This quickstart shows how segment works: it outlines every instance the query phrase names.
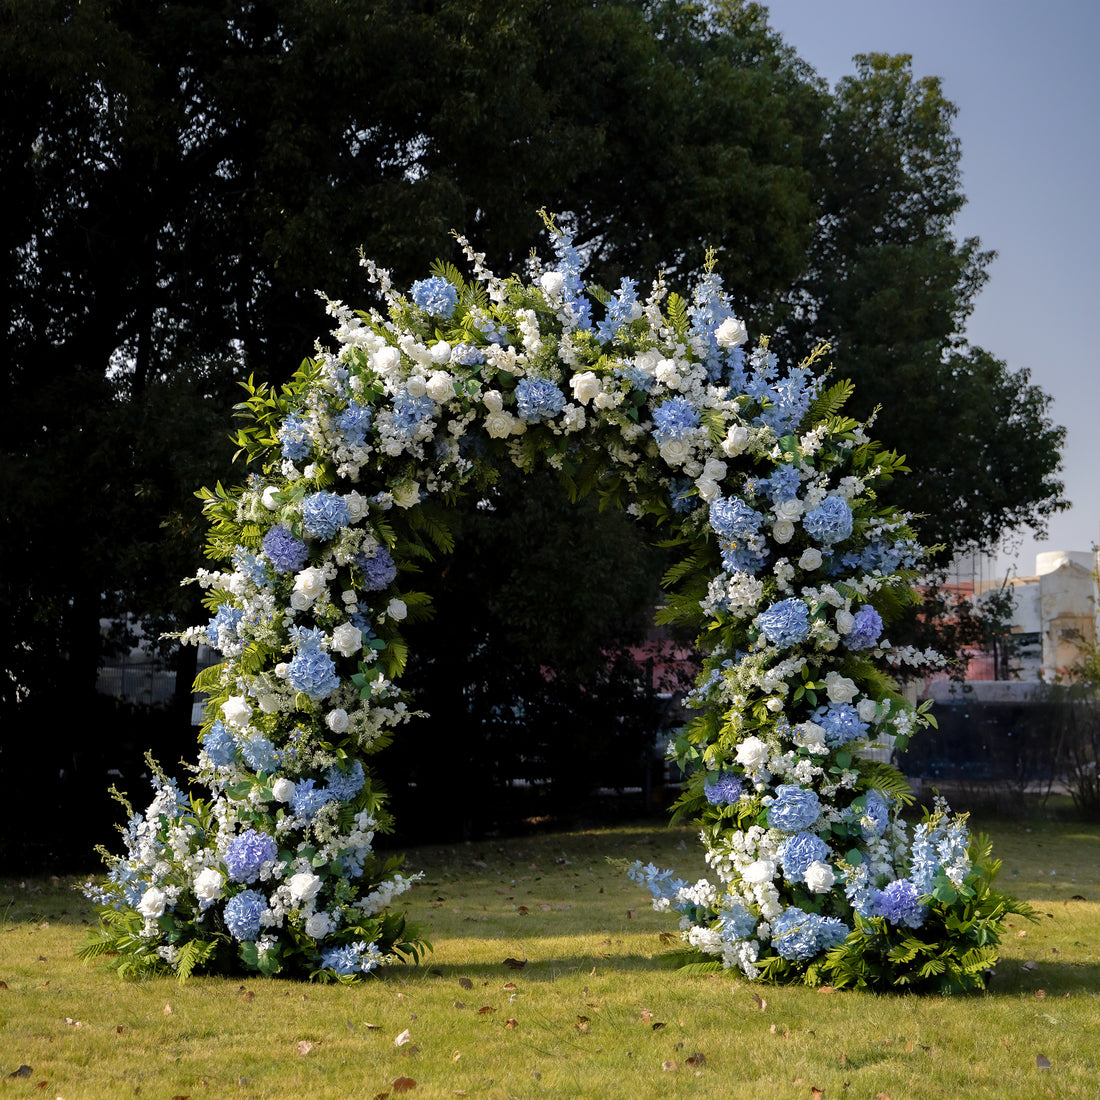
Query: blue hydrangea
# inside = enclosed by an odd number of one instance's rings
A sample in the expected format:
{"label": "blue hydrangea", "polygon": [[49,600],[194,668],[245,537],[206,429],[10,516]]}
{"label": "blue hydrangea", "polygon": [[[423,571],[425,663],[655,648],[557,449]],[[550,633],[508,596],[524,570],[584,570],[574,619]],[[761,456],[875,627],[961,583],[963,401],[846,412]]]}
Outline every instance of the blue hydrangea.
{"label": "blue hydrangea", "polygon": [[849,703],[837,703],[824,707],[818,707],[813,714],[813,720],[825,730],[826,744],[831,748],[836,748],[855,740],[865,738],[869,728],[868,724],[860,720],[856,707]]}
{"label": "blue hydrangea", "polygon": [[797,598],[789,598],[771,605],[768,609],[758,615],[755,621],[757,626],[772,643],[782,648],[795,645],[803,641],[809,636],[810,630],[809,609],[805,602]]}
{"label": "blue hydrangea", "polygon": [[267,532],[262,541],[263,550],[276,572],[283,574],[298,572],[308,560],[308,549],[305,543],[293,535],[289,529],[281,525],[275,525]]}
{"label": "blue hydrangea", "polygon": [[361,555],[357,560],[364,575],[363,587],[366,592],[379,591],[387,587],[396,578],[397,570],[395,562],[387,549],[380,545],[371,556]]}
{"label": "blue hydrangea", "polygon": [[312,451],[313,443],[307,422],[294,414],[289,414],[284,420],[277,433],[277,437],[281,445],[281,450],[283,457],[293,462],[298,462],[308,457]]}
{"label": "blue hydrangea", "polygon": [[842,638],[848,649],[855,651],[870,648],[876,644],[883,631],[883,623],[877,611],[870,605],[865,604],[853,617],[854,621],[852,630]]}
{"label": "blue hydrangea", "polygon": [[372,416],[372,409],[367,406],[363,406],[354,401],[350,401],[347,407],[337,420],[337,424],[343,434],[346,443],[353,446],[362,446],[366,441],[366,436],[371,424]]}
{"label": "blue hydrangea", "polygon": [[349,771],[342,771],[336,764],[329,768],[325,776],[325,785],[334,797],[343,802],[349,802],[361,791],[365,784],[365,775],[362,763],[357,759]]}
{"label": "blue hydrangea", "polygon": [[861,833],[864,839],[869,841],[881,837],[884,833],[889,820],[889,802],[878,790],[870,789],[853,804],[857,818],[860,822]]}
{"label": "blue hydrangea", "polygon": [[453,347],[450,359],[451,364],[469,366],[485,363],[485,355],[475,344],[461,343]]}
{"label": "blue hydrangea", "polygon": [[640,308],[637,298],[637,282],[624,276],[621,281],[618,294],[607,303],[605,316],[598,326],[598,336],[601,341],[611,340],[621,328],[640,315]]}
{"label": "blue hydrangea", "polygon": [[636,366],[629,365],[616,368],[614,372],[615,376],[626,381],[633,390],[649,393],[655,384],[655,378]]}
{"label": "blue hydrangea", "polygon": [[689,478],[671,478],[669,484],[670,502],[674,512],[683,513],[693,510],[699,503],[693,479]]}
{"label": "blue hydrangea", "polygon": [[701,424],[699,411],[683,396],[675,396],[665,401],[653,411],[654,428],[653,435],[660,442],[683,439]]}
{"label": "blue hydrangea", "polygon": [[222,722],[219,720],[214,722],[210,729],[203,737],[203,748],[213,764],[218,767],[225,767],[231,765],[237,758],[236,744],[232,736],[225,728]]}
{"label": "blue hydrangea", "polygon": [[755,574],[768,557],[766,544],[761,536],[753,536],[742,542],[734,541],[720,542],[719,546],[724,569],[731,574],[739,573]]}
{"label": "blue hydrangea", "polygon": [[860,864],[850,870],[844,883],[845,894],[854,912],[863,917],[867,918],[873,914],[874,903],[879,891],[871,884],[869,870],[866,864]]}
{"label": "blue hydrangea", "polygon": [[837,496],[830,496],[803,517],[803,527],[809,536],[821,545],[829,546],[844,540],[851,535],[853,528],[853,518],[851,510],[846,500]]}
{"label": "blue hydrangea", "polygon": [[434,416],[437,410],[436,402],[426,395],[414,397],[404,393],[394,398],[393,407],[392,426],[396,435],[403,438],[410,438],[415,434],[421,422]]}
{"label": "blue hydrangea", "polygon": [[744,785],[740,776],[733,772],[726,771],[708,773],[704,786],[704,794],[708,802],[713,805],[721,805],[733,803],[739,800],[744,790]]}
{"label": "blue hydrangea", "polygon": [[801,482],[797,467],[789,464],[783,464],[775,470],[771,476],[758,482],[757,491],[767,495],[773,503],[780,503],[797,498]]}
{"label": "blue hydrangea", "polygon": [[324,806],[335,799],[334,793],[325,787],[317,787],[314,780],[306,779],[297,783],[291,801],[291,807],[295,815],[310,820]]}
{"label": "blue hydrangea", "polygon": [[720,933],[723,939],[729,942],[747,939],[754,931],[758,920],[745,906],[738,902],[733,902],[729,908],[720,911]]}
{"label": "blue hydrangea", "polygon": [[779,955],[790,960],[802,960],[809,959],[841,943],[850,931],[840,920],[802,911],[796,907],[790,907],[772,922],[772,943]]}
{"label": "blue hydrangea", "polygon": [[224,914],[224,921],[231,935],[240,942],[256,941],[261,929],[261,918],[268,907],[266,897],[255,890],[245,890],[230,898],[225,907]]}
{"label": "blue hydrangea", "polygon": [[435,276],[415,282],[411,288],[411,296],[418,307],[435,316],[446,319],[451,318],[458,301],[458,292],[456,287],[441,276]]}
{"label": "blue hydrangea", "polygon": [[919,901],[920,894],[913,883],[905,879],[900,879],[890,883],[877,894],[873,906],[873,915],[884,917],[894,926],[903,924],[907,927],[917,929],[923,924],[927,909]]}
{"label": "blue hydrangea", "polygon": [[225,855],[225,862],[229,877],[232,881],[243,882],[251,882],[257,879],[262,863],[275,861],[278,854],[277,844],[273,836],[253,829],[247,829],[234,838],[228,845]]}
{"label": "blue hydrangea", "polygon": [[227,604],[222,604],[206,629],[206,638],[209,645],[216,649],[224,651],[238,641],[238,629],[244,612]]}
{"label": "blue hydrangea", "polygon": [[709,524],[719,537],[727,539],[745,539],[757,534],[764,517],[739,498],[717,498],[709,504]]}
{"label": "blue hydrangea", "polygon": [[242,739],[239,745],[240,753],[252,770],[258,773],[272,773],[279,767],[279,755],[272,742],[261,736]]}
{"label": "blue hydrangea", "polygon": [[316,538],[327,540],[333,539],[338,531],[350,524],[350,513],[346,502],[342,496],[331,492],[319,491],[306,496],[301,503],[301,510],[303,525],[307,533]]}
{"label": "blue hydrangea", "polygon": [[791,883],[800,883],[804,881],[806,870],[812,863],[825,860],[829,853],[829,848],[821,838],[811,832],[800,832],[786,839],[778,850],[778,857],[787,881]]}
{"label": "blue hydrangea", "polygon": [[339,687],[340,681],[335,669],[335,665],[329,654],[319,649],[310,647],[299,650],[289,664],[287,674],[287,682],[297,692],[301,692],[314,701],[319,701],[325,698]]}
{"label": "blue hydrangea", "polygon": [[817,821],[820,815],[820,804],[815,791],[793,784],[777,785],[775,799],[767,809],[767,819],[770,827],[789,832],[797,832],[807,829]]}
{"label": "blue hydrangea", "polygon": [[539,378],[524,378],[516,385],[515,394],[520,418],[529,423],[551,418],[561,412],[566,403],[565,395],[555,383],[547,379]]}

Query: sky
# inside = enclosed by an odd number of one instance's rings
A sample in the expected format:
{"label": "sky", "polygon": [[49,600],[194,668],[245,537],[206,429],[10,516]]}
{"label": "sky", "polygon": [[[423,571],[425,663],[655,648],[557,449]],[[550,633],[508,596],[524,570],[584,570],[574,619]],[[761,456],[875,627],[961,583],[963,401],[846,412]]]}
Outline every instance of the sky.
{"label": "sky", "polygon": [[958,107],[954,130],[961,140],[963,189],[968,201],[955,223],[957,238],[976,236],[997,254],[965,332],[971,344],[987,349],[1012,369],[1029,368],[1032,382],[1052,396],[1051,419],[1067,429],[1062,476],[1072,508],[1050,520],[1048,538],[1039,542],[1028,529],[1000,554],[1000,572],[1032,573],[1036,554],[1051,550],[1088,551],[1100,536],[1100,340],[1095,336],[1100,318],[1100,72],[1095,53],[1100,37],[1100,3],[1092,0],[966,0],[775,0],[767,5],[771,25],[830,85],[854,71],[853,54],[877,52],[912,54],[914,76],[940,76],[946,98]]}

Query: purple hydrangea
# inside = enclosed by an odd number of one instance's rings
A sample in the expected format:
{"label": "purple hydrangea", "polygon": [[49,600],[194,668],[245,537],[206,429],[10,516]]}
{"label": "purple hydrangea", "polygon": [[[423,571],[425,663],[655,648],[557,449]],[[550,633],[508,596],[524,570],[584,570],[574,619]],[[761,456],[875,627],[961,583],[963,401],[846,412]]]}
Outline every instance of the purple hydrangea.
{"label": "purple hydrangea", "polygon": [[261,919],[268,907],[266,898],[260,893],[254,890],[245,890],[230,898],[225,907],[224,914],[225,923],[231,935],[240,942],[254,941],[258,936],[262,926]]}
{"label": "purple hydrangea", "polygon": [[346,443],[355,446],[362,446],[366,440],[366,434],[370,427],[372,416],[372,409],[367,406],[363,406],[354,401],[350,401],[347,407],[337,420],[337,424],[343,434]]}
{"label": "purple hydrangea", "polygon": [[744,790],[744,785],[740,776],[733,772],[728,771],[710,772],[706,778],[704,786],[704,794],[709,804],[716,805],[721,805],[733,803],[739,800]]}
{"label": "purple hydrangea", "polygon": [[774,604],[757,616],[755,623],[770,641],[782,649],[803,642],[810,634],[809,610],[805,602],[797,598],[789,598]]}
{"label": "purple hydrangea", "polygon": [[804,882],[806,869],[813,863],[825,860],[829,853],[829,848],[821,838],[811,832],[800,832],[786,839],[779,849],[778,857],[787,881],[791,883]]}
{"label": "purple hydrangea", "polygon": [[790,960],[800,960],[809,959],[841,943],[849,933],[849,929],[838,919],[822,917],[813,913],[807,913],[796,907],[790,907],[772,922],[772,943],[779,955]]}
{"label": "purple hydrangea", "polygon": [[346,502],[341,495],[321,490],[302,499],[301,510],[303,525],[307,533],[316,538],[330,540],[335,537],[337,531],[347,526],[350,522],[350,513]]}
{"label": "purple hydrangea", "polygon": [[308,457],[312,450],[313,443],[307,422],[294,414],[290,414],[284,420],[278,431],[277,436],[280,443],[283,457],[293,462],[298,462]]}
{"label": "purple hydrangea", "polygon": [[900,879],[890,883],[876,895],[872,910],[873,915],[884,917],[894,926],[903,924],[907,927],[915,929],[922,925],[926,914],[925,906],[920,903],[918,890],[913,883],[905,879]]}
{"label": "purple hydrangea", "polygon": [[379,546],[372,556],[361,555],[358,559],[358,563],[364,574],[364,580],[363,587],[365,591],[379,591],[387,587],[395,578],[397,574],[396,565],[388,550],[383,546]]}
{"label": "purple hydrangea", "polygon": [[846,500],[837,496],[829,496],[819,506],[806,514],[803,519],[803,527],[809,536],[821,545],[829,546],[842,541],[851,535],[853,528],[853,518],[851,510]]}
{"label": "purple hydrangea", "polygon": [[434,316],[446,319],[451,317],[457,304],[458,298],[457,288],[442,276],[434,276],[427,279],[415,282],[411,288],[411,295],[415,304],[420,308]]}
{"label": "purple hydrangea", "polygon": [[297,692],[301,692],[314,701],[319,701],[325,698],[339,687],[340,681],[335,669],[335,665],[329,654],[318,648],[309,647],[299,650],[289,664],[287,674],[287,682]]}
{"label": "purple hydrangea", "polygon": [[659,442],[683,439],[700,424],[700,413],[685,397],[677,396],[665,401],[653,411],[654,428],[652,433]]}
{"label": "purple hydrangea", "polygon": [[308,559],[308,549],[305,543],[293,535],[289,529],[281,525],[275,525],[267,532],[262,541],[262,549],[275,570],[280,574],[296,573],[303,567]]}
{"label": "purple hydrangea", "polygon": [[857,651],[869,648],[875,645],[883,631],[883,623],[877,611],[870,605],[865,604],[853,617],[854,621],[852,630],[842,639],[849,650]]}
{"label": "purple hydrangea", "polygon": [[518,383],[515,389],[518,410],[520,418],[529,423],[551,418],[559,413],[564,408],[566,401],[565,395],[555,383],[547,379],[539,378],[525,378]]}
{"label": "purple hydrangea", "polygon": [[865,738],[869,728],[868,724],[860,720],[856,707],[849,703],[837,703],[824,707],[818,707],[813,714],[813,720],[825,730],[826,744],[831,748],[836,748],[855,740]]}
{"label": "purple hydrangea", "polygon": [[225,861],[229,877],[232,881],[243,882],[251,882],[257,879],[262,863],[274,861],[278,854],[277,843],[271,835],[251,829],[247,829],[234,838],[227,847]]}
{"label": "purple hydrangea", "polygon": [[817,821],[820,815],[820,804],[815,791],[792,784],[785,784],[776,787],[776,797],[767,810],[767,820],[770,827],[789,832],[798,832],[807,829]]}

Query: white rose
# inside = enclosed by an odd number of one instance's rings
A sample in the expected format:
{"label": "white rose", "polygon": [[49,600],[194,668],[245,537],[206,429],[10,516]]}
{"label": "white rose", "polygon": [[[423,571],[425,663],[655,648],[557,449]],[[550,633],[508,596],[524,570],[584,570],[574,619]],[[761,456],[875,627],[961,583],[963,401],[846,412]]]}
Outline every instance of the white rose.
{"label": "white rose", "polygon": [[444,371],[437,371],[432,374],[427,383],[427,393],[435,402],[443,403],[455,397],[454,381],[451,375]]}
{"label": "white rose", "polygon": [[303,904],[312,900],[317,894],[321,885],[321,878],[309,872],[299,872],[288,879],[286,884],[294,901],[299,904]]}
{"label": "white rose", "polygon": [[328,713],[325,718],[325,723],[332,732],[337,733],[342,733],[347,731],[349,724],[349,719],[346,710],[339,708]]}
{"label": "white rose", "polygon": [[713,457],[709,457],[704,465],[702,477],[720,482],[725,477],[728,468],[727,464]]}
{"label": "white rose", "polygon": [[600,379],[594,372],[586,371],[572,375],[570,383],[574,398],[583,405],[586,405],[602,391],[602,384]]}
{"label": "white rose", "polygon": [[390,619],[401,621],[407,617],[407,606],[404,601],[397,598],[393,598],[389,602],[387,609],[387,613]]}
{"label": "white rose", "polygon": [[854,616],[849,610],[841,609],[836,612],[835,619],[835,624],[836,630],[839,634],[844,635],[850,633],[854,626]]}
{"label": "white rose", "polygon": [[804,874],[805,884],[813,893],[824,893],[832,887],[835,881],[835,875],[831,867],[823,861],[815,861],[806,868]]}
{"label": "white rose", "polygon": [[274,672],[277,677],[281,679],[285,679],[289,672],[289,664],[286,662],[280,662],[275,667]]}
{"label": "white rose", "polygon": [[298,572],[295,576],[293,591],[300,594],[312,603],[326,588],[325,571],[319,567],[308,567]]}
{"label": "white rose", "polygon": [[636,368],[648,376],[654,377],[658,364],[662,361],[662,357],[656,349],[648,349],[641,352],[636,355],[634,361]]}
{"label": "white rose", "polygon": [[691,457],[691,447],[687,441],[680,439],[670,439],[660,444],[659,451],[662,458],[668,465],[675,466],[681,465]]}
{"label": "white rose", "polygon": [[164,914],[167,900],[166,894],[161,890],[155,887],[151,887],[146,890],[137,906],[138,912],[148,919],[156,919]]}
{"label": "white rose", "polygon": [[276,486],[267,486],[263,491],[261,499],[264,507],[270,510],[274,510],[279,506],[274,498],[280,491]]}
{"label": "white rose", "polygon": [[722,444],[722,450],[729,457],[733,457],[742,453],[750,440],[751,432],[747,426],[741,425],[735,425],[730,427]]}
{"label": "white rose", "polygon": [[426,379],[420,375],[413,375],[408,378],[406,382],[406,391],[409,397],[416,398],[423,397],[427,392],[427,388]]}
{"label": "white rose", "polygon": [[818,569],[822,563],[822,556],[820,551],[815,548],[809,548],[804,550],[798,562],[798,567],[806,571],[812,571]]}
{"label": "white rose", "polygon": [[387,345],[376,352],[371,358],[371,366],[378,374],[386,375],[394,371],[400,366],[401,358],[400,351],[395,347]]}
{"label": "white rose", "polygon": [[197,875],[194,881],[194,891],[197,898],[204,902],[210,903],[220,898],[224,879],[223,875],[216,868],[206,868]]}
{"label": "white rose", "polygon": [[825,732],[823,727],[814,722],[806,721],[795,727],[793,733],[795,744],[813,751],[824,751],[826,747]]}
{"label": "white rose", "polygon": [[252,716],[252,707],[243,696],[230,696],[221,707],[225,719],[229,724],[241,727],[246,726]]}
{"label": "white rose", "polygon": [[776,865],[773,861],[765,860],[757,860],[744,869],[742,876],[743,880],[753,885],[760,885],[772,881],[776,871]]}
{"label": "white rose", "polygon": [[489,413],[484,422],[487,434],[492,438],[504,439],[512,434],[514,417],[509,413],[503,410]]}
{"label": "white rose", "polygon": [[353,525],[359,522],[369,513],[369,499],[356,491],[344,495],[343,499],[348,510],[350,521]]}
{"label": "white rose", "polygon": [[771,533],[774,541],[780,544],[784,544],[790,541],[795,532],[795,525],[790,519],[780,518],[773,524]]}
{"label": "white rose", "polygon": [[503,407],[503,401],[502,394],[496,390],[488,390],[482,396],[482,401],[489,413],[498,413],[502,411]]}
{"label": "white rose", "polygon": [[827,692],[830,702],[835,703],[848,703],[858,694],[858,689],[855,683],[850,679],[842,676],[836,671],[832,671],[826,676],[825,681]]}
{"label": "white rose", "polygon": [[682,380],[681,376],[677,369],[677,363],[671,359],[663,359],[658,365],[655,373],[657,381],[673,389],[678,388]]}
{"label": "white rose", "polygon": [[540,278],[540,285],[543,291],[550,300],[554,302],[560,301],[563,296],[565,281],[565,277],[560,271],[546,271]]}
{"label": "white rose", "polygon": [[310,914],[305,923],[306,934],[318,941],[334,929],[334,924],[330,916],[325,912]]}
{"label": "white rose", "polygon": [[350,657],[362,648],[362,631],[351,623],[342,623],[334,629],[332,634],[331,649],[345,657]]}
{"label": "white rose", "polygon": [[279,709],[279,696],[271,693],[266,693],[259,696],[257,701],[260,709],[263,713],[268,714],[276,713]]}
{"label": "white rose", "polygon": [[777,516],[782,519],[796,520],[803,513],[804,507],[801,501],[796,498],[780,502],[774,506],[774,511]]}
{"label": "white rose", "polygon": [[313,603],[312,599],[299,592],[293,592],[291,595],[290,604],[291,608],[296,611],[304,611],[309,609]]}
{"label": "white rose", "polygon": [[736,752],[736,761],[746,767],[766,766],[769,758],[769,751],[767,745],[757,737],[751,736],[739,743]]}
{"label": "white rose", "polygon": [[873,722],[877,718],[878,710],[878,703],[873,699],[864,698],[858,703],[857,710],[860,721],[867,723]]}
{"label": "white rose", "polygon": [[695,483],[699,497],[704,501],[708,503],[716,499],[720,494],[720,487],[717,481],[706,477],[699,477]]}
{"label": "white rose", "polygon": [[728,348],[736,348],[747,341],[748,335],[746,327],[742,321],[736,318],[727,318],[718,328],[715,333],[716,340],[720,346]]}
{"label": "white rose", "polygon": [[449,360],[452,350],[451,345],[446,341],[439,341],[430,348],[431,356],[434,363],[444,363]]}
{"label": "white rose", "polygon": [[419,503],[420,497],[420,482],[413,480],[403,482],[394,488],[392,495],[394,503],[400,508],[407,509]]}
{"label": "white rose", "polygon": [[272,786],[272,793],[273,797],[277,802],[284,803],[288,803],[292,800],[296,788],[294,782],[284,776],[276,779]]}

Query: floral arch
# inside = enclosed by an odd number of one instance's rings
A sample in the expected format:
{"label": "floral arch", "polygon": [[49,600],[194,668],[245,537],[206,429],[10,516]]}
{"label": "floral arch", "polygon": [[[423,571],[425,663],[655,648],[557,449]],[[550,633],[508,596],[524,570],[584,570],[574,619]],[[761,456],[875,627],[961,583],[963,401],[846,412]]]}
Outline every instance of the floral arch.
{"label": "floral arch", "polygon": [[462,240],[473,278],[442,264],[402,296],[384,271],[364,260],[388,312],[359,313],[332,301],[334,349],[318,351],[280,391],[249,381],[238,440],[254,466],[245,487],[204,490],[211,556],[225,568],[198,573],[212,619],[183,638],[215,647],[224,659],[196,681],[208,699],[195,778],[208,794],[192,800],[158,770],[154,803],[128,820],[125,856],[110,856],[107,882],[92,889],[103,919],[85,954],[114,953],[123,972],[241,969],[351,980],[424,947],[390,905],[413,881],[374,855],[373,836],[388,820],[363,761],[411,717],[398,683],[406,658],[403,622],[424,612],[428,598],[409,587],[411,568],[451,549],[446,513],[458,493],[484,489],[502,463],[554,468],[571,494],[598,493],[602,502],[648,518],[683,556],[668,573],[665,618],[695,625],[706,661],[691,703],[702,712],[668,748],[690,777],[676,812],[696,818],[715,882],[683,883],[667,871],[634,863],[628,874],[653,891],[655,907],[679,910],[685,946],[697,959],[757,977],[874,985],[892,981],[974,986],[991,961],[1006,904],[971,857],[964,823],[937,812],[909,838],[897,812],[910,798],[904,777],[863,749],[903,743],[927,719],[900,698],[887,667],[928,657],[890,647],[884,626],[909,600],[920,553],[903,516],[878,495],[903,465],[840,411],[851,387],[814,373],[826,349],[784,373],[763,339],[752,349],[713,272],[679,298],[658,278],[644,298],[629,278],[613,293],[584,288],[572,239],[551,225],[557,263],[500,280]]}

